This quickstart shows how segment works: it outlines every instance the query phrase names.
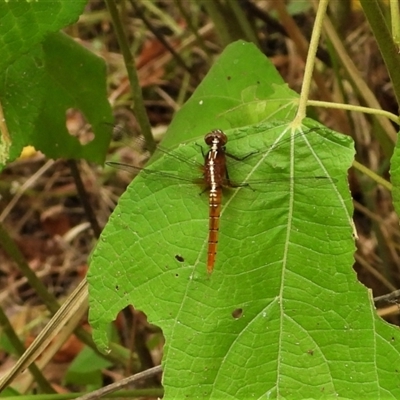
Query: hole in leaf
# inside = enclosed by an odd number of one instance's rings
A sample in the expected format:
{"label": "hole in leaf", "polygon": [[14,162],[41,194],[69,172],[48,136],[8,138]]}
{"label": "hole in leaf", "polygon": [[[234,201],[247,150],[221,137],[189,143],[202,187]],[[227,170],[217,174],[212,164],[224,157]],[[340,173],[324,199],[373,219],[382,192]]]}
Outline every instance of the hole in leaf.
{"label": "hole in leaf", "polygon": [[232,313],[232,317],[236,319],[238,319],[242,317],[243,313],[243,309],[242,308],[239,308],[235,309]]}
{"label": "hole in leaf", "polygon": [[94,139],[94,134],[91,126],[87,121],[83,113],[79,109],[71,108],[66,111],[66,127],[71,136],[76,137],[82,145],[84,145],[90,142]]}

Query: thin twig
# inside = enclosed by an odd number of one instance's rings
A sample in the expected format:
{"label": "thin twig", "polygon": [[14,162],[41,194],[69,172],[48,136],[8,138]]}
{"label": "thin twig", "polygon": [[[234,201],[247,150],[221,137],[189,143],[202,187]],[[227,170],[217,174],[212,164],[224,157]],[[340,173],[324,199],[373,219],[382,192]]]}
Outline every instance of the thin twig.
{"label": "thin twig", "polygon": [[121,388],[138,381],[144,379],[151,377],[157,374],[162,372],[162,366],[157,366],[136,374],[109,385],[105,387],[95,391],[83,396],[77,398],[74,400],[90,400],[97,399],[110,393],[113,393]]}
{"label": "thin twig", "polygon": [[380,296],[374,297],[374,299],[373,299],[376,304],[376,302],[385,301],[391,303],[399,303],[400,299],[400,290],[395,290],[390,293]]}
{"label": "thin twig", "polygon": [[167,41],[151,23],[147,18],[138,5],[137,5],[135,0],[130,0],[133,7],[137,14],[147,27],[160,42],[173,56],[176,60],[178,64],[182,66],[185,70],[191,74],[192,72],[191,68],[188,66],[182,58]]}
{"label": "thin twig", "polygon": [[90,223],[96,238],[99,238],[101,233],[101,229],[99,225],[91,204],[89,200],[89,196],[83,184],[76,160],[71,159],[67,161],[73,178],[76,186],[79,197],[81,201],[87,217]]}

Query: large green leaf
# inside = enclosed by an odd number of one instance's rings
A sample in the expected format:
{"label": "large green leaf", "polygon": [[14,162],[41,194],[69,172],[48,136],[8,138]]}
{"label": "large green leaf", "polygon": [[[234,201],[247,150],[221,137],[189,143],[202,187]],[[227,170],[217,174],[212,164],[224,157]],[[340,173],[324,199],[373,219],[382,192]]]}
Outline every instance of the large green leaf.
{"label": "large green leaf", "polygon": [[[108,346],[106,331],[109,322],[129,303],[146,313],[150,322],[161,327],[166,339],[163,363],[165,398],[330,398],[357,398],[366,393],[372,398],[396,398],[400,396],[395,370],[399,354],[393,343],[400,339],[397,331],[381,321],[376,315],[368,292],[357,280],[352,269],[354,246],[351,218],[352,210],[346,174],[355,153],[351,141],[309,121],[297,127],[281,118],[289,109],[283,97],[276,94],[286,92],[286,87],[273,84],[273,91],[247,96],[245,79],[233,90],[217,87],[217,81],[208,79],[230,69],[230,77],[249,75],[248,88],[258,79],[267,89],[268,83],[263,82],[266,60],[251,47],[237,43],[230,46],[204,81],[201,88],[176,117],[169,131],[169,143],[183,139],[185,143],[172,149],[174,157],[163,155],[155,158],[150,168],[169,174],[144,173],[135,179],[121,199],[106,228],[93,255],[88,277],[90,293],[90,319],[95,340],[104,349]],[[208,277],[206,270],[208,219],[207,195],[194,185],[174,179],[173,175],[191,176],[191,165],[182,161],[184,157],[200,161],[203,127],[225,129],[229,139],[226,150],[238,156],[258,152],[229,168],[231,180],[238,182],[249,181],[250,185],[228,190],[223,200],[218,251],[214,273]],[[198,108],[209,101],[213,104],[201,116]],[[246,63],[250,56],[254,63],[253,70],[242,70]],[[255,108],[251,118],[246,114]],[[240,55],[235,57],[235,47]]]}

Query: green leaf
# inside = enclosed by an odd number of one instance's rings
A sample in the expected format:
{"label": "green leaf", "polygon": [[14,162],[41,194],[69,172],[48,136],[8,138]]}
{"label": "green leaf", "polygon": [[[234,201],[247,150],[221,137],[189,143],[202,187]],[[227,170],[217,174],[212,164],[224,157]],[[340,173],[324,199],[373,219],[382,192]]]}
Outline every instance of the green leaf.
{"label": "green leaf", "polygon": [[[46,75],[44,90],[44,101],[37,120],[33,134],[33,144],[51,158],[61,157],[78,159],[82,158],[99,163],[103,163],[105,155],[111,136],[112,130],[105,122],[113,121],[112,112],[107,99],[106,86],[106,71],[104,62],[68,37],[61,34],[49,35],[43,44]],[[71,108],[79,109],[84,115],[95,133],[94,139],[86,145],[82,145],[77,138],[71,136],[66,127],[66,111]]]}
{"label": "green leaf", "polygon": [[[37,37],[44,38],[39,31],[36,35],[32,35],[31,46],[22,56],[19,48],[14,48],[15,54],[11,64],[6,67],[4,73],[0,75],[0,98],[12,144],[9,152],[0,151],[0,164],[15,159],[25,145],[33,145],[51,158],[82,158],[99,163],[103,162],[112,132],[106,122],[112,121],[112,111],[107,99],[106,86],[106,71],[104,61],[87,50],[66,35],[58,33],[47,34],[43,42],[37,44]],[[91,125],[95,135],[92,141],[84,145],[79,142],[78,138],[71,136],[66,127],[66,114],[69,109],[79,110]],[[51,7],[43,11],[41,18],[46,21],[47,13],[54,14]],[[13,16],[23,18],[31,13],[21,13]],[[53,2],[58,4],[66,6],[67,2]],[[76,9],[75,4],[71,9]]]}
{"label": "green leaf", "polygon": [[23,55],[29,53],[32,49],[36,45],[42,42],[47,34],[57,32],[64,27],[76,21],[83,10],[87,2],[86,0],[42,0],[40,1],[6,1],[0,2],[0,54],[2,55],[0,59],[0,74],[6,70],[13,62]]}
{"label": "green leaf", "polygon": [[101,387],[102,379],[102,369],[106,369],[113,364],[101,357],[91,349],[85,346],[83,349],[73,361],[69,367],[65,379],[66,384],[86,385],[84,386],[90,385],[95,388]]}
{"label": "green leaf", "polygon": [[20,397],[22,394],[16,390],[17,389],[10,387],[6,387],[0,394],[0,398],[3,398],[8,399],[13,397],[14,396],[16,397],[14,398]]}
{"label": "green leaf", "polygon": [[[261,70],[257,68],[261,54],[255,55],[254,46],[245,46],[240,42],[229,47],[204,81],[201,88],[176,117],[169,131],[169,144],[180,138],[186,140],[172,149],[174,157],[162,156],[154,157],[151,171],[165,171],[164,176],[146,172],[136,178],[122,197],[105,230],[92,257],[88,278],[90,294],[90,319],[95,340],[103,349],[107,348],[106,326],[129,303],[146,313],[150,322],[162,328],[166,341],[163,359],[165,398],[199,397],[204,398],[358,398],[366,393],[372,398],[398,398],[400,394],[395,377],[399,352],[394,345],[400,338],[398,332],[377,317],[369,293],[357,280],[352,267],[355,248],[352,227],[352,205],[347,180],[347,171],[354,157],[354,148],[350,138],[336,134],[309,120],[296,127],[281,117],[288,112],[287,102],[277,93],[286,93],[286,86],[266,83],[264,59]],[[207,193],[185,181],[173,180],[173,175],[191,176],[190,165],[182,159],[202,161],[199,145],[204,146],[202,136],[209,128],[224,128],[229,138],[227,151],[238,156],[257,153],[229,166],[230,179],[236,182],[250,182],[250,187],[244,185],[226,191],[222,204],[218,250],[214,272],[208,277],[206,270],[208,231]],[[211,81],[218,73],[230,70],[231,78],[248,76],[248,87],[252,87],[256,78],[266,92],[255,97],[243,80],[234,90],[225,82]],[[207,105],[205,116],[199,112],[199,98]],[[251,58],[255,60],[253,69],[241,70]],[[252,109],[256,110],[251,118],[245,115]],[[258,123],[245,125],[247,118]],[[274,107],[267,107],[278,99]]]}

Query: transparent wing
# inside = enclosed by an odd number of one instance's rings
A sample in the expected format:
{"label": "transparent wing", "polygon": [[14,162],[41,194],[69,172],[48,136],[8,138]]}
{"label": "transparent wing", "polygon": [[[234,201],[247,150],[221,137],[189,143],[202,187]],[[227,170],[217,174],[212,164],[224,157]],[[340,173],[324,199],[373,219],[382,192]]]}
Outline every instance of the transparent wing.
{"label": "transparent wing", "polygon": [[[193,176],[189,177],[181,172],[179,171],[168,171],[152,170],[154,169],[136,167],[132,165],[123,163],[115,162],[106,162],[106,165],[110,166],[114,168],[124,170],[133,174],[133,175],[137,175],[141,173],[150,178],[159,179],[165,178],[180,181],[180,183],[184,182],[188,183],[197,184],[202,182],[201,172],[198,173],[196,177]],[[175,155],[170,154],[168,155],[177,158]],[[201,164],[197,163],[201,168]]]}
{"label": "transparent wing", "polygon": [[[235,142],[235,138],[230,137],[227,146],[226,154],[228,171],[230,180],[226,179],[224,187],[249,187],[255,190],[268,190],[268,186],[272,183],[287,183],[294,180],[300,183],[311,183],[317,186],[326,184],[333,180],[323,176],[313,176],[309,174],[306,176],[291,176],[283,171],[272,171],[261,174],[266,178],[248,178],[247,173],[240,173],[244,164],[248,165],[256,163],[268,153],[273,154],[283,150],[283,153],[287,153],[285,147],[296,145],[296,141],[301,137],[305,137],[310,133],[320,128],[313,128],[303,132],[299,132],[294,135],[285,138],[258,150],[244,154],[230,153],[229,148],[230,143]],[[114,162],[107,162],[106,164],[116,168],[125,170],[135,175],[141,173],[151,179],[167,179],[169,184],[173,184],[174,180],[178,184],[186,183],[189,184],[199,184],[204,183],[202,175],[204,165],[198,161],[187,158],[183,155],[175,150],[171,150],[159,145],[156,149],[170,160],[175,160],[179,162],[176,170],[169,170],[164,171],[156,169],[136,167],[130,164]],[[199,155],[198,160],[201,160],[204,154],[208,151],[208,147],[198,145],[199,149]]]}
{"label": "transparent wing", "polygon": [[[249,152],[245,154],[236,154],[229,151],[230,144],[236,141],[235,137],[230,136],[226,148],[227,163],[232,166],[236,165],[240,165],[243,160],[250,161],[255,158],[260,157],[268,151],[277,151],[286,147],[292,143],[297,141],[300,137],[306,136],[312,132],[318,131],[321,128],[312,128],[305,131],[299,132],[293,136],[287,137],[271,145],[267,146],[255,151]],[[159,151],[168,157],[172,157],[186,164],[194,170],[201,171],[204,165],[203,159],[202,162],[186,158],[170,149],[164,147],[158,144],[156,152]],[[198,144],[199,150],[199,159],[207,153],[209,149],[209,147]]]}

